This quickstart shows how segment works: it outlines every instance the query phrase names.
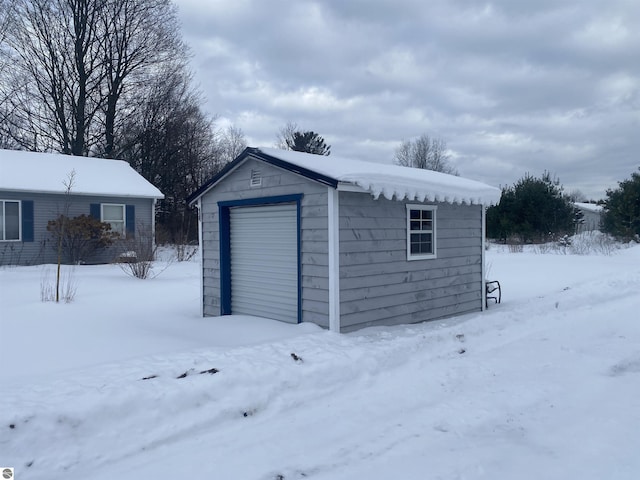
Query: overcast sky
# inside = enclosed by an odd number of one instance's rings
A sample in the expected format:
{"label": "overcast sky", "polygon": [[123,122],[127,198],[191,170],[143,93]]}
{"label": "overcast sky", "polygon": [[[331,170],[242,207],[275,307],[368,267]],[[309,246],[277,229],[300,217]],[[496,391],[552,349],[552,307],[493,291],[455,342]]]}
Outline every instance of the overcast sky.
{"label": "overcast sky", "polygon": [[539,177],[545,169],[558,176],[567,191],[578,189],[591,198],[604,198],[606,189],[627,178],[640,166],[640,0],[500,0],[488,2],[461,0],[177,0],[185,40],[193,51],[191,66],[206,100],[206,111],[219,116],[218,125],[232,124],[243,129],[250,146],[274,146],[278,130],[290,120],[302,129],[316,131],[332,146],[332,155],[392,163],[394,151],[403,139],[413,139],[424,133],[447,142],[452,162],[462,175],[498,186],[512,184],[528,172]]}

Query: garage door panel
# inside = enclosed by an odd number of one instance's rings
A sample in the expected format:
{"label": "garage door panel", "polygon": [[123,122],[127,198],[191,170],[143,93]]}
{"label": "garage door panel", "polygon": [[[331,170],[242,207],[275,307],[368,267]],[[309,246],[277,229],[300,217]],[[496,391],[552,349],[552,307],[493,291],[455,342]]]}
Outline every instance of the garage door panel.
{"label": "garage door panel", "polygon": [[270,205],[232,208],[230,212],[231,294],[231,310],[233,314],[244,314],[268,317],[293,323],[298,323],[298,237],[297,204]]}

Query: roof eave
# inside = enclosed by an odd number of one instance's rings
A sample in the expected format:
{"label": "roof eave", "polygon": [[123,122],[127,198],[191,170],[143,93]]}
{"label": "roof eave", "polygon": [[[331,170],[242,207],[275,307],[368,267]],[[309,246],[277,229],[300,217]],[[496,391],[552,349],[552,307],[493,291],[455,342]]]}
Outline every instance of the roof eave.
{"label": "roof eave", "polygon": [[339,181],[332,177],[320,173],[316,171],[305,168],[267,154],[256,148],[254,152],[252,152],[252,156],[265,162],[292,172],[319,183],[324,184],[333,188],[338,188]]}
{"label": "roof eave", "polygon": [[316,182],[330,186],[334,188],[338,188],[339,183],[337,179],[321,174],[317,172],[291,163],[276,157],[263,153],[259,148],[247,147],[237,158],[228,164],[218,173],[188,197],[186,201],[189,206],[193,206],[197,201],[221,180],[234,170],[242,163],[250,158],[258,160],[302,176]]}
{"label": "roof eave", "polygon": [[359,193],[372,193],[368,190],[367,190],[352,182],[339,182],[337,186],[337,190],[339,191]]}
{"label": "roof eave", "polygon": [[[149,194],[133,194],[129,193],[125,194],[112,192],[88,192],[71,190],[70,194],[73,195],[85,196],[108,197],[139,198],[158,199],[164,199],[165,195],[161,193],[153,195]],[[38,194],[57,195],[65,195],[66,192],[59,190],[54,190],[10,188],[0,187],[0,191],[22,193]]]}

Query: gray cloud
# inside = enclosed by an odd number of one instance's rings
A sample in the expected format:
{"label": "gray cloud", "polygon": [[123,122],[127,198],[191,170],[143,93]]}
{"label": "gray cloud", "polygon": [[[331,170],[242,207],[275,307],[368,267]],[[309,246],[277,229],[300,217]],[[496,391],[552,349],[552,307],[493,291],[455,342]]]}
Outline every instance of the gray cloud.
{"label": "gray cloud", "polygon": [[468,0],[339,1],[177,0],[186,40],[193,50],[192,68],[208,102],[206,110],[243,129],[252,145],[273,145],[278,129],[289,120],[321,134],[332,146],[332,154],[389,163],[400,141],[425,133],[446,140],[460,174],[496,185],[511,184],[527,172],[537,175],[546,170],[556,174],[569,191],[576,188],[597,199],[638,168],[640,108],[640,5],[634,0],[610,0],[605,5],[597,0],[541,1],[496,0],[484,3]]}

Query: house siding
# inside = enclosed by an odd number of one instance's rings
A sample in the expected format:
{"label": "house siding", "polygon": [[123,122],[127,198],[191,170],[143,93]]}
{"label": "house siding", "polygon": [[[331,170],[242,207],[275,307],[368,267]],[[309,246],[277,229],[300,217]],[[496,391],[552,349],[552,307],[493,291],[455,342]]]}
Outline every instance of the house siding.
{"label": "house siding", "polygon": [[[302,319],[328,328],[328,302],[327,187],[311,182],[300,176],[279,168],[249,158],[218,182],[215,188],[204,194],[201,200],[203,291],[203,312],[205,316],[219,316],[221,311],[220,278],[220,241],[218,201],[232,201],[297,194],[303,194],[301,201],[300,247],[301,251],[301,297]],[[251,186],[252,170],[260,172],[261,182],[259,186]]]}
{"label": "house siding", "polygon": [[583,222],[577,226],[577,233],[587,232],[600,230],[601,224],[601,213],[595,211],[584,209],[578,207],[583,214]]}
{"label": "house siding", "polygon": [[437,203],[436,230],[437,258],[407,261],[406,204],[420,204],[416,202],[393,201],[382,198],[375,200],[368,194],[340,192],[340,296],[341,330],[345,332],[368,326],[419,322],[482,310],[482,229],[481,206],[454,205],[443,203]]}
{"label": "house siding", "polygon": [[[83,214],[90,215],[90,204],[111,203],[133,205],[135,209],[136,228],[151,228],[153,205],[153,200],[148,198],[108,197],[81,195],[50,194],[23,192],[0,191],[0,199],[7,200],[33,200],[33,241],[0,241],[0,265],[29,265],[51,263],[57,263],[57,255],[52,237],[46,229],[48,221],[53,220],[68,207],[68,217],[75,217]],[[102,250],[90,259],[89,263],[106,263],[112,261],[123,249],[122,243],[117,243]]]}

